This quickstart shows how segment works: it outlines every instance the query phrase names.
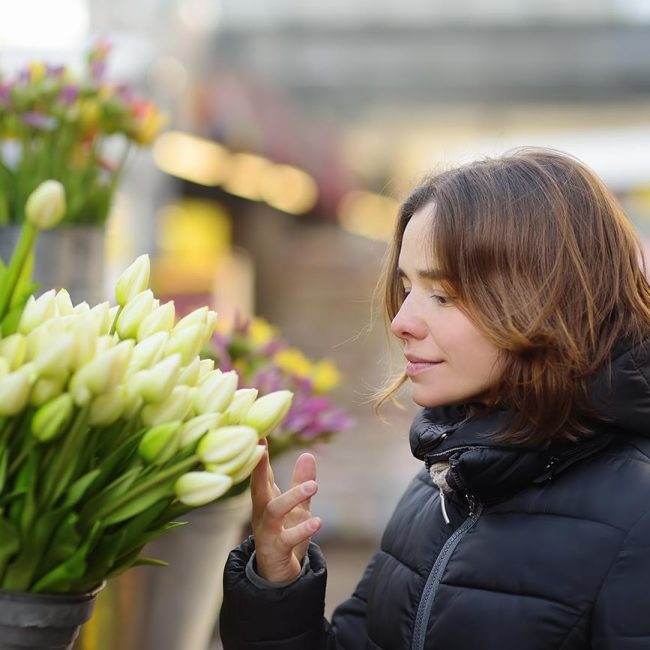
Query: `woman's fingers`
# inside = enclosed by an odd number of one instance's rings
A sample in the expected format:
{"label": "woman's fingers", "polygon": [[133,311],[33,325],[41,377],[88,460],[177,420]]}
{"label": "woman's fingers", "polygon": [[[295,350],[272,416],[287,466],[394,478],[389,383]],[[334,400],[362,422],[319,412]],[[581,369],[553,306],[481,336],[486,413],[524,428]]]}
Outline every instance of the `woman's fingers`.
{"label": "woman's fingers", "polygon": [[253,506],[253,520],[257,519],[262,513],[271,499],[277,496],[281,492],[274,482],[267,449],[256,466],[251,475],[251,495]]}
{"label": "woman's fingers", "polygon": [[317,491],[318,487],[315,481],[311,480],[293,487],[269,501],[266,506],[266,515],[272,520],[277,520],[277,527],[281,527],[284,517],[290,513],[295,507],[309,500]]}
{"label": "woman's fingers", "polygon": [[[321,518],[314,517],[305,521],[300,524],[282,531],[279,537],[282,544],[289,550],[290,550],[308,541],[320,528],[322,524]],[[301,561],[302,557],[297,559]]]}
{"label": "woman's fingers", "polygon": [[[292,485],[297,486],[308,481],[316,481],[316,461],[313,455],[309,453],[303,453],[298,458],[294,466]],[[302,505],[305,510],[309,512],[311,505],[311,500],[307,499]]]}

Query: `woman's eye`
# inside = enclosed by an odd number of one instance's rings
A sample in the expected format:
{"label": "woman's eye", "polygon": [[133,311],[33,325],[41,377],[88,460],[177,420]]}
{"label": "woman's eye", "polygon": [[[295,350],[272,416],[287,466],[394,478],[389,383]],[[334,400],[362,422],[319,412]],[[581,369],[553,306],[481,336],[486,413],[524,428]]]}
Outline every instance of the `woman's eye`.
{"label": "woman's eye", "polygon": [[430,297],[433,298],[440,306],[448,305],[450,301],[447,297],[435,294],[434,294]]}

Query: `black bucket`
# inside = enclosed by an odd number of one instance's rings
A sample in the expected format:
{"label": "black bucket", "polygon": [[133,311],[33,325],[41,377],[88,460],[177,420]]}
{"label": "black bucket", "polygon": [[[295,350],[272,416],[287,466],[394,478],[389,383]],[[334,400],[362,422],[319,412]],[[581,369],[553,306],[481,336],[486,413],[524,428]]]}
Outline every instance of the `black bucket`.
{"label": "black bucket", "polygon": [[0,650],[70,650],[81,627],[91,617],[96,597],[103,585],[91,592],[77,595],[63,594],[44,594],[7,591],[0,589]]}

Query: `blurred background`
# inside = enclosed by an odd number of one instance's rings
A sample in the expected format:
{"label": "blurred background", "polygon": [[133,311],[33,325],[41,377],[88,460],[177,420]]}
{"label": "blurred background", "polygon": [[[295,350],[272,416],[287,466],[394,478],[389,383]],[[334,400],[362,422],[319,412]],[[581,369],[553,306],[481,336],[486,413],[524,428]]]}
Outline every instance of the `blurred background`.
{"label": "blurred background", "polygon": [[[282,330],[285,339],[311,357],[332,359],[343,376],[333,398],[353,416],[355,425],[317,449],[320,491],[313,508],[326,522],[317,540],[326,548],[331,568],[327,612],[352,590],[398,498],[420,464],[410,456],[407,433],[414,407],[386,409],[386,422],[374,417],[369,400],[388,372],[388,349],[380,318],[372,319],[371,300],[400,200],[425,173],[523,145],[550,146],[569,152],[590,165],[618,196],[647,244],[650,239],[650,0],[364,0],[272,0],[25,0],[0,5],[0,68],[7,75],[37,58],[75,67],[98,37],[111,44],[106,78],[128,84],[154,101],[168,116],[167,126],[151,148],[132,152],[106,227],[104,281],[107,288],[137,254],[151,254],[156,292],[187,308],[211,303],[225,321],[258,314]],[[286,487],[298,449],[277,460],[277,480]]]}

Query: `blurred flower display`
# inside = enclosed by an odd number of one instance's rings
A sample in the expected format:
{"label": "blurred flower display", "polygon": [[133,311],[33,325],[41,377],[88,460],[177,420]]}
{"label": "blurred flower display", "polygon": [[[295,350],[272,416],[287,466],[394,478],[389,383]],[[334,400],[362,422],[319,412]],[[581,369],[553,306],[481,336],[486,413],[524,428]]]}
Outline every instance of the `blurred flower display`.
{"label": "blurred flower display", "polygon": [[0,225],[23,222],[26,198],[45,179],[56,179],[64,185],[69,200],[63,223],[102,224],[106,221],[115,191],[132,147],[150,145],[166,122],[166,118],[151,101],[137,97],[130,86],[109,83],[105,78],[110,46],[102,40],[86,54],[85,68],[80,76],[67,67],[35,62],[13,76],[0,76]]}
{"label": "blurred flower display", "polygon": [[277,327],[260,318],[245,320],[237,317],[234,323],[226,326],[218,325],[210,346],[206,352],[223,371],[235,369],[240,377],[240,386],[258,390],[261,396],[284,389],[292,391],[294,396],[291,406],[281,426],[268,436],[270,456],[274,457],[292,448],[311,446],[318,442],[331,440],[332,436],[352,426],[353,420],[344,409],[337,407],[327,394],[334,390],[340,383],[341,377],[336,365],[330,360],[311,361],[301,350],[289,345],[282,337]]}

